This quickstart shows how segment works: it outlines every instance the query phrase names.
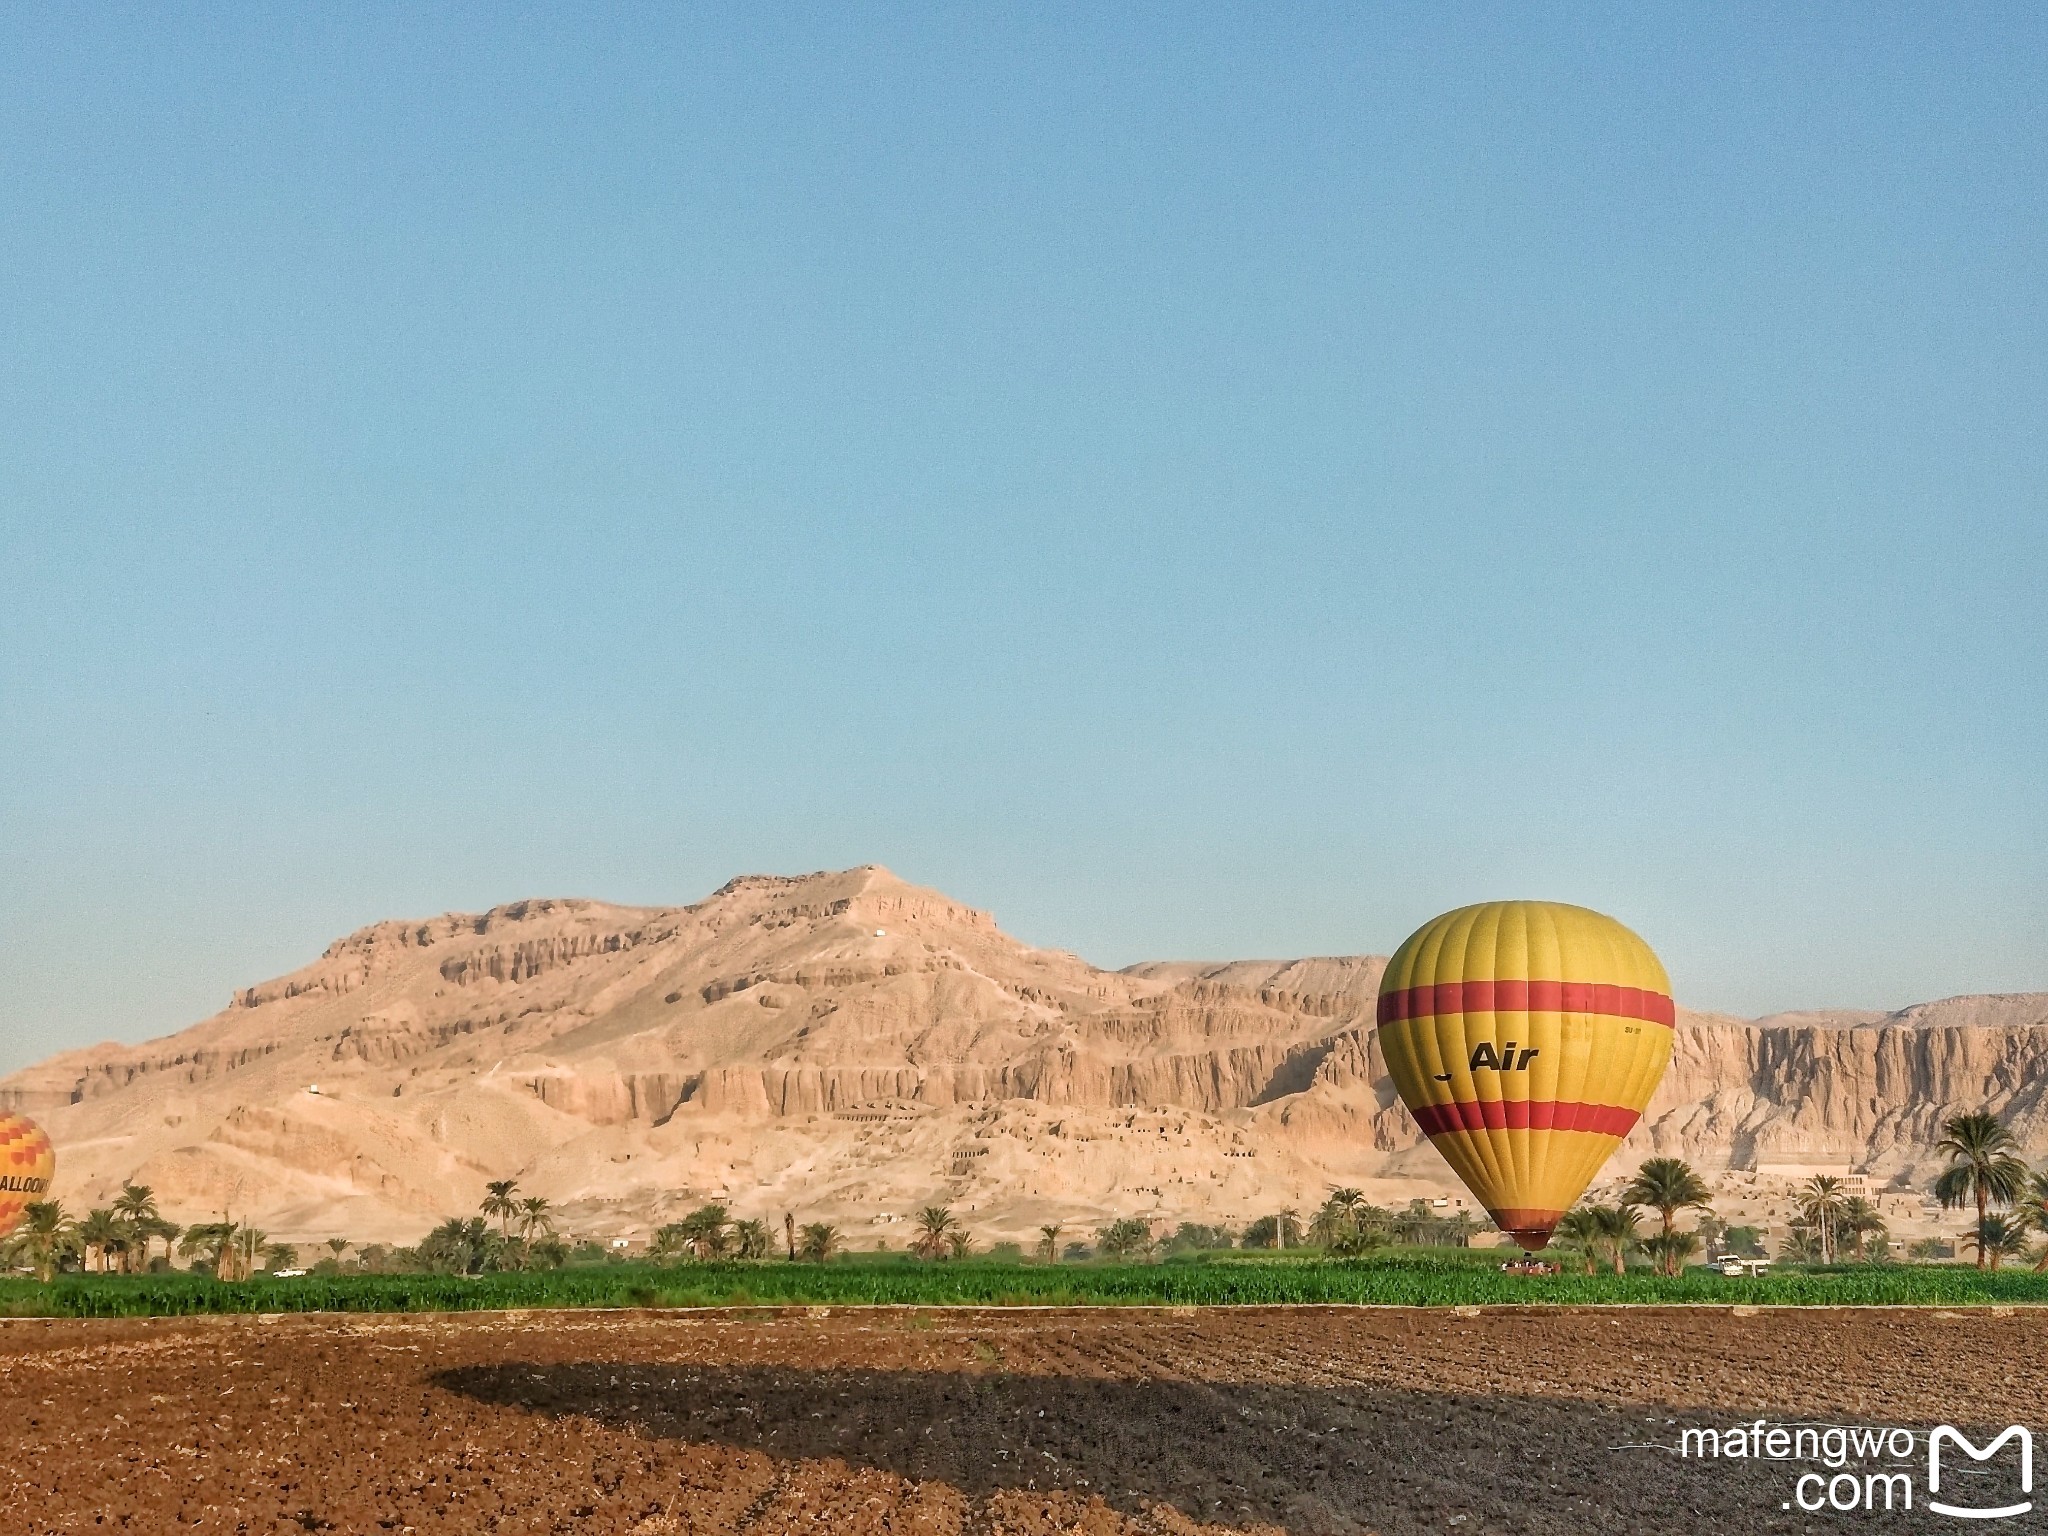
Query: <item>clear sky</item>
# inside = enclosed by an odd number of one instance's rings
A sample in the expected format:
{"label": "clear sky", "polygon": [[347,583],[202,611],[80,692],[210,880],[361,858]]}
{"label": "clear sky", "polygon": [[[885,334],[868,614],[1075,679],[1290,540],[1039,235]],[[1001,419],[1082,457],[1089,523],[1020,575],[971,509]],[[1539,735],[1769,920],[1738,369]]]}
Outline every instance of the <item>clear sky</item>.
{"label": "clear sky", "polygon": [[11,7],[0,19],[0,1069],[75,1043],[166,1032],[371,920],[565,893],[644,903],[696,900],[733,874],[880,862],[1097,961],[1387,950],[1438,909],[1504,894],[1576,900],[1622,916],[1664,954],[1683,1002],[1746,1012],[2048,987],[2048,11],[2038,6],[1201,6]]}

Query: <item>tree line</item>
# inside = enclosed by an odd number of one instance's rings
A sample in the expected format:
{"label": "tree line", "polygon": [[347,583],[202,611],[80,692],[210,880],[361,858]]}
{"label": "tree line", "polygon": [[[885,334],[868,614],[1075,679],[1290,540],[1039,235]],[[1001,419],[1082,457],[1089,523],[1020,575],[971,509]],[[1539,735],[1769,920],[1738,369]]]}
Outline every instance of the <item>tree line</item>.
{"label": "tree line", "polygon": [[[1168,1231],[1141,1217],[1116,1218],[1088,1230],[1057,1221],[1041,1226],[1031,1256],[1053,1264],[1099,1258],[1125,1262],[1230,1249],[1315,1249],[1337,1257],[1356,1257],[1390,1245],[1465,1246],[1486,1227],[1463,1207],[1443,1215],[1423,1199],[1397,1211],[1371,1204],[1357,1188],[1333,1188],[1305,1223],[1294,1206],[1257,1219],[1239,1231],[1184,1220]],[[299,1267],[299,1250],[231,1217],[182,1226],[163,1217],[151,1187],[129,1182],[111,1203],[74,1220],[56,1200],[29,1204],[20,1227],[0,1247],[0,1268],[29,1269],[46,1281],[59,1272],[129,1273],[172,1267],[173,1255],[226,1281]],[[1583,1203],[1564,1214],[1551,1246],[1567,1262],[1624,1272],[1632,1260],[1646,1260],[1662,1274],[1675,1275],[1704,1251],[1763,1257],[1763,1236],[1753,1228],[1727,1225],[1714,1213],[1707,1185],[1682,1158],[1647,1159],[1611,1203]],[[558,1234],[553,1206],[508,1178],[490,1181],[476,1215],[447,1218],[411,1248],[329,1239],[313,1271],[486,1273],[555,1267],[617,1256],[594,1240],[571,1243]],[[1944,1209],[1974,1208],[1975,1220],[1962,1242],[1983,1269],[2023,1255],[2048,1271],[2048,1244],[2029,1254],[2028,1236],[2048,1233],[2048,1168],[2029,1168],[2010,1129],[1995,1115],[1980,1111],[1945,1120],[1937,1150],[1949,1160],[1932,1191]],[[764,1219],[738,1217],[715,1202],[655,1230],[648,1255],[657,1262],[766,1259],[826,1263],[847,1253],[839,1227],[783,1214],[780,1234]],[[1892,1256],[1888,1226],[1870,1200],[1848,1194],[1839,1177],[1810,1178],[1794,1195],[1796,1216],[1776,1257],[1806,1265],[1881,1261]],[[908,1253],[929,1262],[965,1260],[982,1250],[951,1208],[933,1204],[914,1213]],[[1907,1250],[1912,1258],[1938,1257],[1938,1241],[1922,1239]],[[1021,1260],[1021,1245],[997,1242],[986,1256]],[[1678,1228],[1679,1215],[1697,1212],[1692,1229]]]}
{"label": "tree line", "polygon": [[[108,1206],[92,1209],[83,1217],[73,1218],[59,1201],[32,1202],[25,1207],[21,1224],[0,1246],[0,1268],[27,1268],[46,1281],[61,1272],[132,1273],[170,1267],[173,1254],[223,1279],[245,1279],[260,1269],[288,1269],[297,1263],[297,1248],[274,1240],[251,1224],[224,1219],[183,1226],[162,1216],[152,1187],[130,1182]],[[164,1246],[161,1256],[152,1252],[159,1241]]]}
{"label": "tree line", "polygon": [[[1682,1159],[1657,1158],[1646,1161],[1613,1204],[1581,1204],[1565,1214],[1553,1237],[1553,1247],[1584,1264],[1587,1274],[1604,1265],[1623,1273],[1630,1258],[1643,1255],[1663,1274],[1676,1275],[1706,1246],[1743,1256],[1764,1256],[1761,1235],[1752,1228],[1726,1226],[1713,1214],[1708,1187]],[[1985,1111],[1949,1117],[1936,1148],[1949,1161],[1932,1190],[1942,1209],[1975,1208],[1976,1219],[1963,1240],[1979,1268],[1997,1270],[2004,1259],[2025,1255],[2029,1233],[2048,1235],[2048,1165],[2035,1171],[2020,1157],[2017,1140],[2000,1118]],[[1787,1262],[1817,1265],[1877,1262],[1890,1258],[1890,1230],[1874,1203],[1850,1193],[1839,1177],[1818,1174],[1801,1185],[1792,1197],[1796,1214],[1776,1257]],[[1944,1245],[1937,1239],[1921,1239],[1908,1247],[1909,1258],[1938,1258]],[[1677,1229],[1676,1217],[1686,1209],[1702,1212],[1692,1231]],[[2035,1270],[2048,1270],[2048,1242],[2032,1255]],[[1641,1210],[1656,1212],[1658,1231],[1642,1231]]]}

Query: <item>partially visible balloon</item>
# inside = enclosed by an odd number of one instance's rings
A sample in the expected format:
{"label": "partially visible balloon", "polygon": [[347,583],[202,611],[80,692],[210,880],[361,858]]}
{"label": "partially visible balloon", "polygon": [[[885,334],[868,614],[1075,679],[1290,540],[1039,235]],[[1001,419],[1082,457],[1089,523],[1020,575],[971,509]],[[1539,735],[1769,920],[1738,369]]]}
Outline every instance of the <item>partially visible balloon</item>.
{"label": "partially visible balloon", "polygon": [[0,1112],[0,1238],[4,1238],[19,1224],[28,1204],[46,1200],[55,1165],[54,1147],[46,1133],[29,1118],[10,1112]]}
{"label": "partially visible balloon", "polygon": [[1398,948],[1383,977],[1378,1002],[1378,1037],[1395,1086],[1418,1125],[1500,1227],[1524,1248],[1536,1252],[1637,1121],[1664,1073],[1671,1053],[1675,1011],[1666,972],[1646,943],[1617,921],[1586,908],[1550,902],[1503,901],[1460,908],[1428,922]]}

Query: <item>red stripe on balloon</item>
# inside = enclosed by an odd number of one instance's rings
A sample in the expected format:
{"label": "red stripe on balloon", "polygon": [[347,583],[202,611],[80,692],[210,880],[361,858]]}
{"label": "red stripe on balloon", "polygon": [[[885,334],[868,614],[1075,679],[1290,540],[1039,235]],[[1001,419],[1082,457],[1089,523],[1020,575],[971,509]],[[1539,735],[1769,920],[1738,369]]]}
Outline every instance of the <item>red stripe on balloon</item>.
{"label": "red stripe on balloon", "polygon": [[1422,1106],[1411,1111],[1422,1132],[1432,1136],[1449,1132],[1501,1129],[1527,1129],[1588,1132],[1625,1137],[1640,1118],[1640,1112],[1626,1107],[1551,1100],[1498,1100],[1494,1101],[1466,1101]]}
{"label": "red stripe on balloon", "polygon": [[1379,1023],[1463,1013],[1552,1011],[1582,1013],[1642,1020],[1675,1026],[1675,1004],[1669,996],[1654,991],[1602,983],[1489,979],[1438,983],[1382,993],[1377,1002]]}

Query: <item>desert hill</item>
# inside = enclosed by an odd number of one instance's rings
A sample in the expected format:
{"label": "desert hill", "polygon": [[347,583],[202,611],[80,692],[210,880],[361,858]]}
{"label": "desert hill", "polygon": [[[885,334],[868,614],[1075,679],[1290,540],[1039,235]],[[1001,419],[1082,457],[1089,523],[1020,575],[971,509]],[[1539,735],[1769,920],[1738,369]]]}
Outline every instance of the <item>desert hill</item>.
{"label": "desert hill", "polygon": [[[629,908],[582,900],[524,900],[480,914],[379,923],[340,940],[303,970],[238,992],[218,1015],[159,1041],[70,1052],[0,1080],[0,1103],[37,1115],[59,1144],[59,1196],[75,1207],[98,1204],[129,1177],[155,1185],[167,1211],[188,1221],[229,1206],[283,1237],[410,1241],[441,1215],[474,1210],[485,1178],[515,1175],[584,1233],[641,1233],[707,1199],[727,1199],[743,1213],[837,1220],[858,1245],[894,1237],[904,1214],[933,1199],[952,1203],[987,1237],[1116,1215],[1238,1222],[1348,1182],[1385,1201],[1461,1192],[1396,1101],[1372,1039],[1379,956],[1141,964],[1116,973],[1008,938],[988,915],[869,867],[794,878],[743,876],[691,907]],[[2048,994],[1948,999],[1892,1013],[1810,1013],[1750,1021],[1681,1012],[1673,1070],[1617,1166],[1666,1150],[1722,1171],[1799,1153],[1836,1159],[1886,1178],[1925,1172],[1941,1116],[1987,1105],[2008,1113],[2034,1153],[2048,1152]]]}

